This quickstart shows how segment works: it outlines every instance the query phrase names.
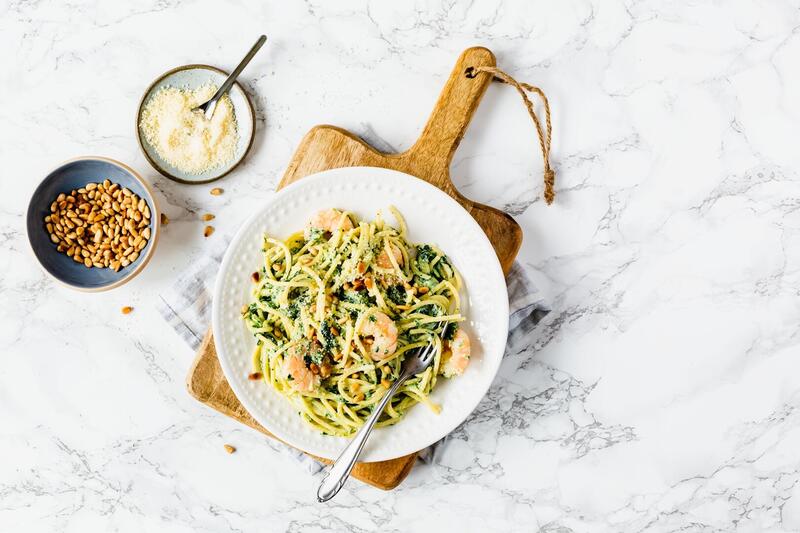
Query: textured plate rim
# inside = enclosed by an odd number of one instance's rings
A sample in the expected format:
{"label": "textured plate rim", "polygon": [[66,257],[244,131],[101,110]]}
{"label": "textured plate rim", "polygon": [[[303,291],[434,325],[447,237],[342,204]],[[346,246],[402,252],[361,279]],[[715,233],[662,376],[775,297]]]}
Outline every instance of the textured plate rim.
{"label": "textured plate rim", "polygon": [[[488,366],[485,387],[475,394],[461,418],[454,418],[442,425],[443,430],[428,436],[422,445],[385,453],[378,448],[364,451],[366,456],[363,462],[378,462],[396,459],[419,451],[437,442],[459,427],[474,411],[489,391],[502,362],[509,322],[509,312],[505,279],[499,260],[489,238],[474,218],[458,202],[443,191],[427,182],[409,174],[386,168],[357,166],[331,169],[309,175],[279,190],[242,224],[229,244],[218,271],[213,294],[212,317],[212,331],[222,331],[223,319],[220,308],[228,271],[236,259],[232,252],[247,235],[249,226],[270,207],[297,188],[309,186],[310,182],[322,182],[331,174],[340,174],[344,172],[373,172],[377,174],[392,174],[414,182],[442,200],[458,208],[471,223],[473,234],[490,253],[494,272],[488,273],[485,279],[493,279],[492,283],[502,287],[506,297],[501,299],[501,308],[496,311],[502,314],[502,350],[489,359],[485,353],[484,358],[492,363]],[[227,347],[223,345],[219,335],[214,334],[214,340],[219,362],[228,383],[237,398],[249,413],[276,438],[293,447],[311,455],[333,460],[339,453],[332,455],[326,450],[305,447],[295,436],[271,425],[269,420],[263,420],[257,409],[251,409],[250,397],[240,389],[239,377],[229,358]]]}
{"label": "textured plate rim", "polygon": [[171,75],[185,70],[198,69],[210,70],[228,77],[229,73],[220,68],[205,64],[188,64],[173,68],[157,77],[147,88],[142,95],[137,110],[135,124],[136,138],[139,146],[145,157],[154,169],[164,176],[172,180],[183,184],[196,185],[211,183],[224,177],[236,169],[242,163],[249,153],[254,143],[256,128],[256,120],[254,108],[249,95],[237,80],[233,83],[241,90],[250,113],[251,121],[253,125],[248,143],[241,155],[231,167],[219,175],[204,180],[186,180],[172,174],[151,158],[144,146],[139,125],[144,104],[146,98],[155,87],[166,78]]}
{"label": "textured plate rim", "polygon": [[88,288],[71,284],[53,275],[41,262],[31,240],[26,223],[26,233],[28,245],[40,268],[46,275],[62,286],[81,292],[92,293],[104,292],[117,288],[135,278],[145,267],[149,262],[157,245],[160,232],[160,212],[156,197],[150,185],[134,169],[119,161],[103,156],[79,156],[67,160],[52,168],[39,183],[31,196],[26,213],[26,222],[30,215],[34,199],[43,183],[55,172],[61,168],[71,163],[87,160],[92,161],[103,161],[123,169],[136,179],[148,194],[153,205],[151,221],[151,228],[152,244],[147,247],[147,252],[140,263],[126,275],[118,280],[106,285]]}

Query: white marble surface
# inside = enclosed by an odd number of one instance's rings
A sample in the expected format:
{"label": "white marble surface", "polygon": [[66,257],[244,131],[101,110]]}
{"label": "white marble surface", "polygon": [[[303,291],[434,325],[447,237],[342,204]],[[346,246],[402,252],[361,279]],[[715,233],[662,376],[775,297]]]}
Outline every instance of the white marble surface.
{"label": "white marble surface", "polygon": [[[0,531],[588,531],[796,531],[800,529],[800,230],[798,166],[800,15],[796,1],[763,2],[366,2],[156,1],[75,3],[5,0],[0,3],[0,162]],[[492,85],[452,165],[461,192],[514,214],[526,232],[520,259],[537,269],[537,282],[554,309],[523,351],[507,358],[489,396],[433,463],[416,468],[400,488],[388,494],[354,482],[329,506],[314,503],[317,480],[281,453],[281,447],[203,407],[185,394],[184,378],[193,355],[155,313],[155,300],[183,268],[207,249],[199,213],[214,212],[218,238],[233,231],[252,207],[268,197],[302,135],[316,123],[334,123],[363,135],[381,148],[404,149],[414,141],[459,51],[475,43],[491,47],[507,72],[544,88],[553,102],[558,201],[549,209],[539,200],[541,163],[530,122],[512,89]],[[31,191],[48,170],[63,160],[81,154],[108,155],[131,164],[151,180],[170,219],[150,267],[130,285],[105,294],[80,294],[57,286],[38,269],[26,242],[22,218]],[[242,168],[221,182],[225,195],[212,198],[207,187],[172,184],[149,168],[134,139],[134,109],[145,87],[158,74],[182,63],[205,62],[229,68],[262,31],[272,39],[246,72],[245,83],[258,107],[258,134],[254,152]],[[233,456],[222,451],[224,442],[240,448]],[[129,317],[118,312],[124,304],[136,307]]]}

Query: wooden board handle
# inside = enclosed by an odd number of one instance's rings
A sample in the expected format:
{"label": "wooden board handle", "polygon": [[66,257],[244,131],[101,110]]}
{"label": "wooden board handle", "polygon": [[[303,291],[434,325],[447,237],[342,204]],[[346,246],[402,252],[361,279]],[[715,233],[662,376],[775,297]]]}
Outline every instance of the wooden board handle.
{"label": "wooden board handle", "polygon": [[431,175],[443,177],[443,185],[449,185],[449,168],[451,160],[482,97],[491,82],[491,76],[468,77],[467,72],[470,67],[485,66],[495,66],[496,62],[493,52],[483,47],[473,47],[464,51],[458,59],[429,119],[419,138],[406,154],[412,158],[433,166]]}

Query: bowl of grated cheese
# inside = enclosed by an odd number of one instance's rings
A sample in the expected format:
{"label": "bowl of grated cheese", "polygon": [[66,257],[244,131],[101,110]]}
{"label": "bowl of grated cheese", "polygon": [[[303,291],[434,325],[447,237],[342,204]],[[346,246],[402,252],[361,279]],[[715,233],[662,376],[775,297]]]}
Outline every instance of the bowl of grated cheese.
{"label": "bowl of grated cheese", "polygon": [[164,176],[182,183],[208,183],[229,174],[244,159],[252,146],[255,130],[255,117],[252,104],[243,88],[237,83],[221,98],[211,119],[207,120],[201,112],[193,110],[212,96],[229,74],[209,65],[187,65],[167,71],[148,87],[140,103],[137,115],[137,137],[143,153],[154,168]]}

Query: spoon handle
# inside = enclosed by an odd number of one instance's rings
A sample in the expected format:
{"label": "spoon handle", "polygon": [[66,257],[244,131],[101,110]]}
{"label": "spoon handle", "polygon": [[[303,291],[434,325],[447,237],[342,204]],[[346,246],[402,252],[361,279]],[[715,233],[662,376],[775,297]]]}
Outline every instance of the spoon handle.
{"label": "spoon handle", "polygon": [[323,479],[318,489],[317,496],[319,502],[326,502],[335,496],[344,485],[357,461],[374,426],[385,407],[400,387],[412,375],[403,373],[392,385],[351,441],[336,460]]}
{"label": "spoon handle", "polygon": [[266,41],[267,39],[265,35],[261,35],[254,45],[252,47],[247,54],[228,77],[211,99],[211,101],[215,101],[222,97],[231,87],[239,75]]}

